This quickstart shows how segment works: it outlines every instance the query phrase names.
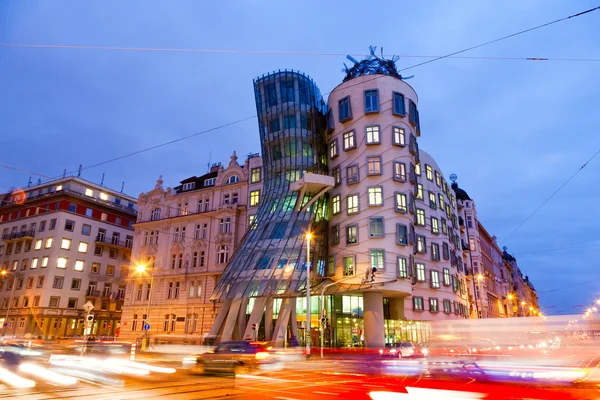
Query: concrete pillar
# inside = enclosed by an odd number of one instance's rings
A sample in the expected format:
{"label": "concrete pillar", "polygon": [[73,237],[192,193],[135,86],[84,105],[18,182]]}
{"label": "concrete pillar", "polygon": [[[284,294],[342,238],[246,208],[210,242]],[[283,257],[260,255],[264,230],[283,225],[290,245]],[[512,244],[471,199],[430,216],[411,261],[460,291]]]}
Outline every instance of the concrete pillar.
{"label": "concrete pillar", "polygon": [[380,348],[384,347],[384,323],[383,300],[383,294],[376,292],[363,292],[364,315],[365,347],[370,348]]}
{"label": "concrete pillar", "polygon": [[391,298],[390,301],[390,319],[395,320],[403,320],[405,315],[404,312],[404,302],[405,298]]}
{"label": "concrete pillar", "polygon": [[265,340],[270,341],[272,337],[273,329],[273,307],[274,299],[271,297],[269,297],[266,303],[265,310]]}

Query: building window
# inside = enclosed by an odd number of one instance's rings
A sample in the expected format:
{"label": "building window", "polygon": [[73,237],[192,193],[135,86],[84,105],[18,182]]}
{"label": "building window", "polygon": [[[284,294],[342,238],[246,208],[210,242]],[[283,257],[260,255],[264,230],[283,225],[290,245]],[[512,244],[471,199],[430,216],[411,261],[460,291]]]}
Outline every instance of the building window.
{"label": "building window", "polygon": [[397,243],[403,245],[407,245],[408,243],[408,229],[406,225],[398,224],[397,225]]}
{"label": "building window", "polygon": [[394,126],[392,129],[393,139],[393,144],[399,146],[405,146],[405,132],[402,128]]}
{"label": "building window", "polygon": [[408,278],[408,274],[407,259],[402,257],[398,257],[397,262],[398,260],[398,269],[397,273],[398,273],[397,277],[402,278]]}
{"label": "building window", "polygon": [[429,300],[430,312],[439,312],[438,298],[430,298]]}
{"label": "building window", "polygon": [[346,168],[347,182],[348,185],[353,184],[359,182],[359,169],[357,165],[351,165]]}
{"label": "building window", "polygon": [[435,209],[437,208],[436,201],[437,200],[436,195],[434,192],[429,192],[429,204],[430,208]]}
{"label": "building window", "polygon": [[369,206],[382,206],[383,204],[383,200],[382,187],[369,187],[368,190],[368,202]]}
{"label": "building window", "polygon": [[425,165],[426,169],[426,177],[429,181],[433,181],[433,170],[431,166],[427,164]]}
{"label": "building window", "polygon": [[447,223],[445,219],[443,218],[441,218],[441,229],[443,234],[447,234]]}
{"label": "building window", "polygon": [[53,230],[57,227],[56,226],[57,219],[51,219],[50,222],[49,226],[49,230]]}
{"label": "building window", "polygon": [[451,313],[451,301],[449,300],[443,300],[443,303],[444,313],[448,314]]}
{"label": "building window", "polygon": [[68,259],[65,257],[59,257],[57,261],[57,268],[64,269],[67,267],[67,263]]}
{"label": "building window", "polygon": [[435,178],[436,186],[439,187],[441,186],[441,176],[439,172],[437,171],[435,171]]}
{"label": "building window", "polygon": [[76,260],[74,268],[75,271],[83,271],[84,269],[85,262],[82,260]]}
{"label": "building window", "polygon": [[415,224],[419,226],[424,226],[426,225],[425,218],[425,211],[426,210],[417,208],[416,211],[416,219]]}
{"label": "building window", "polygon": [[393,92],[393,114],[403,116],[405,116],[405,102],[404,95],[398,92]]}
{"label": "building window", "polygon": [[364,93],[365,113],[378,112],[379,108],[378,92],[375,88],[375,90],[366,90]]}
{"label": "building window", "polygon": [[78,248],[78,252],[81,253],[87,253],[88,247],[88,243],[86,242],[80,242]]}
{"label": "building window", "polygon": [[224,245],[219,245],[217,248],[217,263],[220,264],[227,264],[228,260],[229,254],[228,246]]}
{"label": "building window", "polygon": [[350,214],[358,213],[359,211],[359,196],[356,194],[352,195],[347,196],[347,213]]}
{"label": "building window", "polygon": [[61,289],[63,286],[64,278],[62,277],[57,277],[59,276],[55,277],[54,276],[53,284],[53,288]]}
{"label": "building window", "polygon": [[372,238],[379,238],[384,237],[383,221],[383,217],[373,217],[369,218],[369,236]]}
{"label": "building window", "polygon": [[441,260],[440,259],[439,248],[439,244],[435,243],[432,243],[431,245],[431,249],[432,255],[431,253],[432,260],[437,261]]}
{"label": "building window", "polygon": [[356,148],[355,133],[354,129],[351,131],[345,132],[343,135],[343,148],[345,151]]}
{"label": "building window", "polygon": [[340,229],[339,225],[335,225],[331,227],[332,241],[332,245],[336,245],[340,243]]}
{"label": "building window", "polygon": [[45,248],[48,249],[52,247],[53,239],[54,238],[51,237],[47,238],[45,244]]}
{"label": "building window", "polygon": [[219,221],[219,229],[218,227],[219,233],[230,233],[231,231],[231,218],[221,218]]}
{"label": "building window", "polygon": [[370,250],[371,268],[379,270],[383,270],[384,268],[384,250],[380,249],[375,249],[377,250]]}
{"label": "building window", "polygon": [[343,260],[343,276],[351,276],[355,274],[354,262],[354,258],[355,257],[352,256],[348,257],[344,257]]}
{"label": "building window", "polygon": [[368,126],[365,128],[366,136],[366,144],[379,144],[380,142],[380,128],[377,124],[372,126]]}
{"label": "building window", "polygon": [[350,97],[348,96],[338,101],[339,111],[339,122],[344,122],[352,118],[352,112],[351,108]]}
{"label": "building window", "polygon": [[65,250],[69,250],[71,246],[71,240],[66,238],[63,238],[61,241],[61,246],[60,248]]}
{"label": "building window", "polygon": [[425,264],[421,263],[416,263],[416,269],[417,277],[416,275],[417,281],[424,282],[426,279],[425,268]]}
{"label": "building window", "polygon": [[471,238],[473,237],[469,238],[470,249],[471,251],[475,251],[476,249],[475,242],[475,238]]}
{"label": "building window", "polygon": [[195,188],[195,182],[189,182],[191,183],[187,183],[183,184],[183,191],[185,191],[190,190]]}
{"label": "building window", "polygon": [[49,308],[58,308],[59,306],[60,301],[60,297],[51,296],[49,300]]}
{"label": "building window", "polygon": [[413,310],[416,311],[423,311],[424,309],[423,302],[423,298],[421,297],[413,297]]}
{"label": "building window", "polygon": [[357,242],[357,236],[358,226],[354,224],[346,226],[346,243],[350,245],[351,244],[356,244]]}
{"label": "building window", "polygon": [[434,234],[439,234],[439,228],[438,219],[434,217],[431,217],[431,232]]}
{"label": "building window", "polygon": [[115,267],[114,265],[107,265],[106,271],[106,275],[111,276],[113,276],[114,275]]}
{"label": "building window", "polygon": [[160,219],[161,209],[157,207],[158,208],[154,208],[151,213],[151,221],[159,220]]}
{"label": "building window", "polygon": [[92,273],[99,273],[100,269],[100,263],[92,263],[91,270]]}
{"label": "building window", "polygon": [[341,202],[340,195],[335,195],[337,196],[332,197],[332,214],[335,215],[341,212]]}
{"label": "building window", "polygon": [[336,168],[332,168],[331,172],[332,176],[334,179],[334,185],[337,186],[341,183],[341,179],[340,168],[338,167],[334,167]]}
{"label": "building window", "polygon": [[435,270],[431,270],[430,272],[431,278],[431,287],[434,288],[440,288],[440,282],[439,275],[439,271]]}
{"label": "building window", "polygon": [[401,193],[396,193],[395,196],[396,207],[396,211],[404,213],[408,212],[407,211],[407,197],[405,194]]}
{"label": "building window", "polygon": [[421,184],[417,184],[417,188],[416,199],[423,200],[424,198],[423,189],[423,185]]}
{"label": "building window", "polygon": [[232,175],[227,179],[226,184],[231,184],[239,182],[239,177],[236,175]]}
{"label": "building window", "polygon": [[46,268],[48,266],[49,258],[50,257],[46,256],[42,258],[41,266],[42,268]]}
{"label": "building window", "polygon": [[367,157],[367,175],[380,175],[381,173],[381,156],[371,156]]}
{"label": "building window", "polygon": [[406,164],[401,162],[395,161],[394,162],[394,177],[393,175],[394,180],[404,182],[406,181]]}
{"label": "building window", "polygon": [[259,167],[255,168],[252,168],[251,173],[251,183],[257,183],[261,181],[261,168]]}
{"label": "building window", "polygon": [[473,227],[472,216],[467,216],[467,226],[468,228],[472,228]]}
{"label": "building window", "polygon": [[330,142],[329,147],[330,155],[330,159],[333,159],[339,155],[338,150],[338,143],[337,139],[334,139],[334,140]]}
{"label": "building window", "polygon": [[426,253],[426,237],[422,235],[418,235],[417,238],[417,252],[424,254]]}
{"label": "building window", "polygon": [[256,206],[258,205],[260,198],[260,191],[256,190],[250,192],[250,205],[251,207]]}
{"label": "building window", "polygon": [[444,198],[442,193],[441,192],[438,196],[439,203],[439,209],[443,211],[444,209],[445,211],[445,205]]}
{"label": "building window", "polygon": [[451,282],[450,274],[450,270],[447,268],[443,268],[443,282],[444,286],[450,286]]}

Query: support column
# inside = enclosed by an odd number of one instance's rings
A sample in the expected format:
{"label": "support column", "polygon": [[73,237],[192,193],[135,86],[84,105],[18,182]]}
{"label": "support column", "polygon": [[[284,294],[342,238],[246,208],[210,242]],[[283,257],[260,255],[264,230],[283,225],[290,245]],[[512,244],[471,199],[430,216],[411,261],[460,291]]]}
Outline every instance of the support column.
{"label": "support column", "polygon": [[365,342],[365,347],[370,348],[380,348],[384,347],[384,323],[383,300],[383,294],[378,292],[363,292],[364,316]]}
{"label": "support column", "polygon": [[224,324],[222,335],[220,341],[229,341],[233,339],[233,334],[234,330],[238,317],[238,312],[240,311],[240,307],[242,302],[242,298],[237,298],[232,300],[231,304],[229,307],[229,311],[227,314],[227,318]]}
{"label": "support column", "polygon": [[274,347],[282,347],[284,343],[287,327],[290,319],[290,315],[292,312],[292,305],[295,309],[295,298],[284,298],[281,305],[273,334],[272,342]]}
{"label": "support column", "polygon": [[265,309],[265,305],[267,298],[263,297],[255,298],[254,306],[251,312],[249,320],[247,325],[242,339],[246,339],[257,340],[258,338],[254,336],[258,334],[258,328],[256,332],[252,331],[252,325],[257,325],[257,329],[260,323]]}
{"label": "support column", "polygon": [[232,299],[225,299],[225,300],[218,313],[214,323],[211,328],[210,335],[214,337],[218,336],[222,329],[222,326],[229,311],[232,301]]}
{"label": "support column", "polygon": [[271,296],[267,300],[265,308],[265,340],[269,342],[272,338],[273,326],[273,308],[274,300]]}
{"label": "support column", "polygon": [[238,316],[237,333],[236,338],[243,339],[244,339],[245,332],[247,327],[246,322],[246,315],[247,307],[249,302],[249,298],[244,298],[243,297]]}

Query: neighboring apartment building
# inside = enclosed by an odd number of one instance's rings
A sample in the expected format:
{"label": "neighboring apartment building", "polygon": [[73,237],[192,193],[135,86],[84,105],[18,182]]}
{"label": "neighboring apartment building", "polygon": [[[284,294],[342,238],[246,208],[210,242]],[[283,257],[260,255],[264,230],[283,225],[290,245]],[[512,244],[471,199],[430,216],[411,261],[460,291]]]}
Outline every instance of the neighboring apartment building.
{"label": "neighboring apartment building", "polygon": [[[133,268],[128,281],[123,312],[121,336],[125,339],[132,339],[142,336],[144,323],[150,325],[148,333],[154,337],[162,335],[183,334],[204,335],[208,333],[221,304],[210,301],[213,290],[230,258],[234,253],[253,220],[262,192],[263,175],[261,158],[257,154],[249,155],[242,167],[238,163],[235,151],[226,169],[220,163],[212,166],[207,174],[187,178],[174,188],[163,189],[162,177],[158,180],[154,189],[138,197],[139,210],[133,247]],[[142,264],[145,271],[139,272],[135,269]]]}
{"label": "neighboring apartment building", "polygon": [[[29,334],[34,337],[51,338],[82,335],[85,312],[82,307],[89,301],[94,305],[92,334],[114,336],[119,323],[125,288],[124,279],[127,275],[133,240],[133,224],[137,215],[136,199],[124,194],[76,177],[66,177],[49,182],[11,191],[0,200],[0,230],[2,234],[0,245],[0,267],[4,272],[0,281],[1,321],[7,323],[2,335],[19,337]],[[9,320],[4,321],[6,312]]]}
{"label": "neighboring apartment building", "polygon": [[[456,195],[460,217],[459,221],[461,229],[465,267],[467,274],[467,287],[469,291],[470,314],[471,318],[486,318],[509,317],[528,315],[534,311],[540,312],[534,287],[529,283],[528,278],[524,280],[515,259],[506,252],[506,247],[501,250],[497,243],[497,237],[489,234],[477,216],[477,211],[475,203],[454,181],[451,186]],[[524,315],[523,308],[527,311]],[[456,179],[455,175],[451,178]]]}

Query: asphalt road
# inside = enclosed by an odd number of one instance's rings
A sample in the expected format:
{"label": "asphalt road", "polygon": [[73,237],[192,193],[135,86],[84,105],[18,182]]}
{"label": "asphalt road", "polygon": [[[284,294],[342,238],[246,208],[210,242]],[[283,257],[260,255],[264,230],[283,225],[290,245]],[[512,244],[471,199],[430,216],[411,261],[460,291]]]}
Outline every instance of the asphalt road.
{"label": "asphalt road", "polygon": [[113,381],[83,380],[73,387],[54,386],[45,382],[38,382],[34,389],[10,389],[5,386],[0,388],[0,398],[16,398],[20,400],[69,399],[103,400],[134,399],[240,399],[265,400],[269,399],[290,400],[313,399],[371,399],[369,392],[390,392],[405,393],[413,388],[425,388],[434,391],[401,396],[397,398],[431,398],[450,399],[447,393],[440,392],[439,389],[452,390],[455,395],[470,391],[472,398],[491,398],[572,399],[600,398],[600,392],[593,388],[577,389],[568,387],[542,388],[525,388],[515,385],[484,384],[469,380],[434,381],[423,379],[418,375],[410,376],[397,370],[389,369],[390,365],[404,367],[411,364],[406,361],[383,363],[378,361],[362,362],[355,360],[313,360],[286,364],[284,369],[234,377],[223,375],[211,375],[195,376],[180,368],[173,374],[152,373],[147,376],[104,376]]}

